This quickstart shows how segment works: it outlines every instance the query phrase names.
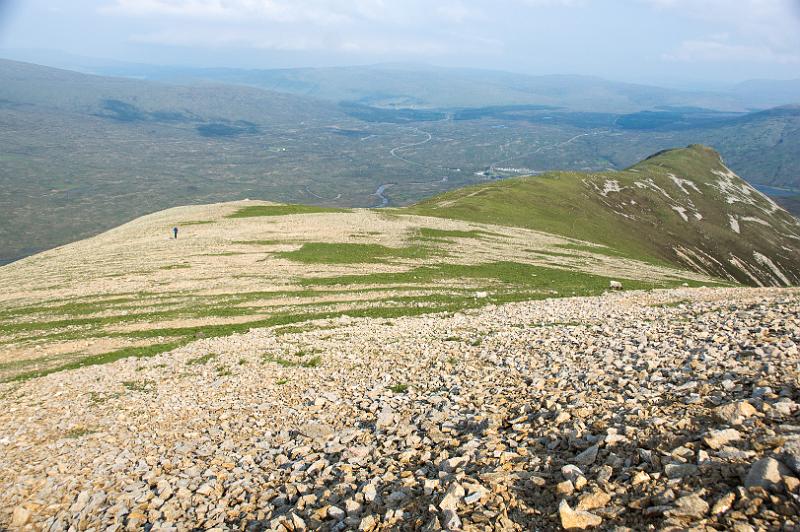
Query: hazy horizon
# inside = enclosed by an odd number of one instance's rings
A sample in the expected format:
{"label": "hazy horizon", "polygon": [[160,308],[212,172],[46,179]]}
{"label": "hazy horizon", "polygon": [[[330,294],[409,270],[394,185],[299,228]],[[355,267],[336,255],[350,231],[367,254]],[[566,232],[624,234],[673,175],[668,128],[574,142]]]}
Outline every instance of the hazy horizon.
{"label": "hazy horizon", "polygon": [[612,6],[586,0],[502,0],[490,8],[478,0],[448,0],[431,9],[419,0],[392,2],[380,0],[339,1],[227,0],[79,0],[68,3],[40,0],[0,0],[0,52],[4,57],[65,67],[78,58],[179,67],[223,67],[261,69],[371,65],[392,63],[505,71],[531,75],[583,75],[643,84],[702,89],[717,88],[752,79],[797,79],[800,75],[800,3],[793,0],[745,0],[734,5],[718,0],[625,0]]}

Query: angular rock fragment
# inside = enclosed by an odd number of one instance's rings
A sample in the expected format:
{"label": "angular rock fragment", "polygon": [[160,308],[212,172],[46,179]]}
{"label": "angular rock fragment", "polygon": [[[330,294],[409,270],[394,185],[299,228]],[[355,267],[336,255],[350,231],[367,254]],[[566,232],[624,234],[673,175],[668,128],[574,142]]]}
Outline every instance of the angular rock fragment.
{"label": "angular rock fragment", "polygon": [[750,468],[745,479],[744,484],[747,488],[754,487],[761,487],[767,489],[779,489],[783,477],[789,475],[789,470],[784,465],[774,458],[767,457],[753,463]]}
{"label": "angular rock fragment", "polygon": [[566,500],[562,500],[559,505],[558,509],[562,527],[567,530],[581,530],[593,528],[601,525],[603,521],[601,517],[586,511],[580,510],[573,510],[569,505]]}
{"label": "angular rock fragment", "polygon": [[747,401],[737,401],[716,408],[714,412],[717,418],[721,421],[729,424],[730,425],[740,425],[747,419],[753,416],[757,413],[756,409]]}

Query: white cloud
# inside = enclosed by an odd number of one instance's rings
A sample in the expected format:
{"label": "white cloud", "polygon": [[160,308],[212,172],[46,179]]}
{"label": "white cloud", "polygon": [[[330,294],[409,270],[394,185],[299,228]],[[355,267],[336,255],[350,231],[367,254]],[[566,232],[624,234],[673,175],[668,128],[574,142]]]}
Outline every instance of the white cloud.
{"label": "white cloud", "polygon": [[703,36],[685,40],[675,49],[663,55],[668,60],[697,62],[701,61],[716,62],[741,61],[786,64],[795,63],[800,53],[800,4],[794,0],[637,0],[660,11],[679,17],[701,21],[708,27],[713,28],[720,33],[711,37]]}
{"label": "white cloud", "polygon": [[324,25],[332,25],[367,21],[382,21],[398,26],[432,18],[455,22],[480,18],[481,10],[470,2],[455,0],[439,2],[434,7],[424,0],[228,0],[112,0],[100,11],[107,14],[142,17],[169,17],[187,19],[224,21],[267,21],[285,23],[303,22]]}
{"label": "white cloud", "polygon": [[483,14],[481,10],[468,6],[461,2],[455,2],[438,6],[435,11],[439,18],[453,23],[460,24],[469,21],[479,20]]}
{"label": "white cloud", "polygon": [[188,30],[167,30],[134,35],[130,41],[139,43],[191,47],[201,45],[208,48],[242,48],[261,50],[300,52],[321,51],[368,55],[395,54],[422,55],[442,55],[454,52],[447,44],[433,40],[415,40],[393,39],[389,36],[373,35],[350,35],[334,32],[301,33],[287,29],[277,28],[267,32],[255,28],[243,29],[198,28],[194,27]]}
{"label": "white cloud", "polygon": [[[561,49],[576,53],[571,36],[596,41],[598,53],[620,54],[615,45],[622,40],[636,38],[641,46],[625,43],[630,54],[619,56],[621,61],[658,57],[674,63],[743,62],[794,66],[800,53],[800,17],[797,10],[800,0],[621,0],[607,3],[600,0],[466,0],[99,0],[102,14],[138,30],[131,41],[186,47],[242,48],[326,52],[369,55],[407,55],[413,60],[427,56],[518,58],[516,62],[547,63],[548,58],[538,59],[544,43],[561,42]],[[658,32],[651,42],[643,42],[635,31],[611,35],[604,29],[603,20],[622,20],[634,30],[662,24],[668,31]],[[526,58],[526,50],[537,50],[532,59]],[[577,63],[582,64],[585,52],[581,51]]]}
{"label": "white cloud", "polygon": [[587,0],[521,0],[522,3],[530,6],[537,7],[576,7],[585,5]]}
{"label": "white cloud", "polygon": [[791,42],[797,43],[797,39],[800,34],[800,11],[797,0],[638,0],[659,9],[671,12],[677,16],[699,20],[722,27],[748,37],[760,39],[777,44]]}
{"label": "white cloud", "polygon": [[213,20],[218,22],[249,21],[259,20],[285,23],[306,22],[323,25],[339,24],[350,21],[356,16],[369,18],[371,13],[376,13],[376,4],[380,4],[380,0],[358,0],[350,2],[327,2],[320,0],[293,1],[289,0],[116,0],[101,10],[105,13],[128,16],[147,17],[169,17],[185,19]]}
{"label": "white cloud", "polygon": [[388,54],[402,54],[421,56],[483,52],[489,47],[481,35],[471,31],[455,31],[463,25],[483,20],[483,12],[469,0],[440,0],[434,7],[424,0],[110,0],[100,13],[121,17],[137,17],[148,23],[150,28],[131,37],[131,42],[189,47],[228,47],[293,51],[316,51],[371,55]]}
{"label": "white cloud", "polygon": [[662,58],[669,61],[694,62],[727,62],[736,63],[747,62],[768,63],[789,64],[800,63],[800,55],[777,52],[767,46],[736,44],[729,43],[714,38],[705,40],[688,40],[681,43],[679,47],[671,52],[663,54]]}

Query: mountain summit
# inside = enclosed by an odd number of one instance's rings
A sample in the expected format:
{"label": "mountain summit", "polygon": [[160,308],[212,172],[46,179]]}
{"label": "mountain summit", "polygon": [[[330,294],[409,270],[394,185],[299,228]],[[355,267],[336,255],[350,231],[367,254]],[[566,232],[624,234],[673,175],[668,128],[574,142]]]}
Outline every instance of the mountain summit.
{"label": "mountain summit", "polygon": [[754,286],[794,285],[800,283],[800,221],[732,172],[713,149],[698,144],[686,148],[662,151],[623,171],[598,173],[554,172],[531,177],[512,179],[456,190],[420,203],[411,209],[414,213],[530,228],[603,244],[631,257],[680,265],[696,272]]}

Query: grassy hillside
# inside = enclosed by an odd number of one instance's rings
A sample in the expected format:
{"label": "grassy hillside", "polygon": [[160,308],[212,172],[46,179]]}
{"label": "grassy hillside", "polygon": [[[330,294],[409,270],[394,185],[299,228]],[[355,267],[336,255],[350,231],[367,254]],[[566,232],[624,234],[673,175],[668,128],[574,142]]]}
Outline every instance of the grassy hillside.
{"label": "grassy hillside", "polygon": [[[327,326],[348,316],[391,317],[463,310],[492,303],[603,293],[616,280],[626,289],[650,289],[690,285],[783,285],[800,283],[800,222],[727,170],[715,151],[698,145],[659,153],[623,172],[601,174],[562,172],[494,182],[449,192],[410,207],[373,210],[334,208],[246,201],[176,208],[146,216],[107,232],[0,267],[0,283],[7,288],[0,295],[0,380],[23,380],[56,371],[167,351],[200,338],[225,336],[267,327],[273,334]],[[286,364],[310,364],[311,358],[282,360]],[[179,238],[171,239],[171,227],[179,227]]]}
{"label": "grassy hillside", "polygon": [[[383,318],[439,312],[455,312],[492,303],[603,293],[615,279],[627,290],[723,284],[718,280],[683,269],[633,260],[601,245],[500,224],[475,223],[380,210],[336,210],[248,201],[170,209],[136,220],[95,237],[29,257],[0,268],[0,284],[6,288],[0,296],[0,381],[29,379],[47,373],[134,356],[150,356],[202,338],[226,336],[256,328],[272,328],[275,334],[310,327],[320,327],[343,316],[369,316]],[[171,227],[179,226],[179,238],[171,239]],[[291,359],[284,363],[307,364],[307,360]]]}
{"label": "grassy hillside", "polygon": [[588,173],[559,172],[503,181],[454,191],[423,202],[408,209],[410,213],[524,227],[604,244],[627,256],[682,265],[704,273],[748,284],[784,285],[800,283],[800,222],[730,171],[714,150],[697,145],[686,148],[661,152],[622,172]]}

